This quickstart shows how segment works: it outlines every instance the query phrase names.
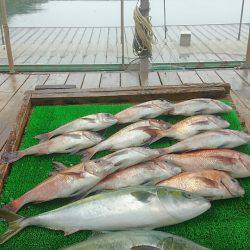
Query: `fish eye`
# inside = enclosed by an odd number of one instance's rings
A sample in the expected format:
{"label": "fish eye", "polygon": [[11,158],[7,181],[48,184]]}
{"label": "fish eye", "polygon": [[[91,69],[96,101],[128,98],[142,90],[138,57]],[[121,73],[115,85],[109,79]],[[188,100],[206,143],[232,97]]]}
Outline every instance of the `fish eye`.
{"label": "fish eye", "polygon": [[183,196],[186,198],[191,199],[193,197],[191,195],[187,193],[183,193]]}
{"label": "fish eye", "polygon": [[233,178],[231,178],[231,181],[235,183],[238,181]]}

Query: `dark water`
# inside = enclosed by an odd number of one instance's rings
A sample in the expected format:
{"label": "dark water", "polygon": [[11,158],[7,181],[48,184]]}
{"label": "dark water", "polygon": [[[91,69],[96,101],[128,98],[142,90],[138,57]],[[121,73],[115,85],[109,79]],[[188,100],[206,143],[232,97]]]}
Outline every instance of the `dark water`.
{"label": "dark water", "polygon": [[[55,26],[119,26],[120,22],[120,0],[104,0],[100,1],[92,0],[60,0],[6,0],[10,26],[20,27]],[[166,0],[167,8],[167,24],[199,24],[206,23],[237,23],[239,19],[241,7],[241,0]],[[152,21],[154,25],[158,25],[163,24],[163,0],[150,0]],[[125,19],[126,25],[133,25],[133,10],[137,1],[133,0],[125,1]],[[245,0],[244,22],[250,22],[250,0]]]}

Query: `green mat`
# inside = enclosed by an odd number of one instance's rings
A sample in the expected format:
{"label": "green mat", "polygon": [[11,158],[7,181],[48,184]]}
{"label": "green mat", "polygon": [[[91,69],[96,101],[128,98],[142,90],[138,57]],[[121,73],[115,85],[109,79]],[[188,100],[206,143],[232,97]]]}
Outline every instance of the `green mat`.
{"label": "green mat", "polygon": [[[196,218],[181,224],[162,228],[160,230],[182,236],[202,245],[214,249],[250,249],[249,237],[250,225],[249,207],[250,201],[250,186],[249,179],[241,179],[240,182],[247,192],[244,198],[240,198],[213,202],[211,209],[204,214]],[[22,141],[21,148],[23,149],[37,143],[33,136],[50,131],[63,124],[81,116],[87,115],[100,112],[106,112],[114,114],[130,106],[128,103],[121,105],[79,105],[57,106],[36,107],[33,111],[24,136]],[[29,156],[22,159],[14,164],[0,199],[2,205],[20,196],[47,178],[52,169],[51,161],[61,161],[67,165],[79,163],[80,157],[76,155],[64,155],[54,155],[37,157]],[[55,231],[43,228],[35,227],[28,227],[15,236],[3,245],[0,249],[58,249],[84,240],[91,235],[91,231],[81,231],[65,237],[62,231]],[[41,204],[29,205],[20,210],[20,215],[27,217],[45,212],[61,206],[68,202],[65,200],[58,200]],[[230,114],[222,115],[222,117],[231,123],[230,129],[242,130],[236,114],[233,110]],[[168,139],[163,139],[155,143],[151,147],[167,147],[175,142]],[[162,116],[160,118],[171,123],[175,123],[183,118]],[[237,149],[250,155],[250,146],[241,146]],[[105,135],[108,136],[118,130],[118,126],[114,126],[107,130]],[[6,230],[6,223],[0,222],[0,235]],[[104,153],[99,153],[96,157],[104,156]]]}

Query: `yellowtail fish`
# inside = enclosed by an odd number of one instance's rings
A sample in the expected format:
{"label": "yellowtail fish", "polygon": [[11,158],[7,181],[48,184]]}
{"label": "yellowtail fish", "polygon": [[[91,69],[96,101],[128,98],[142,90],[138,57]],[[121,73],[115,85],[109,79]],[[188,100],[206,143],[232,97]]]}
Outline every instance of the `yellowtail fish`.
{"label": "yellowtail fish", "polygon": [[239,197],[244,195],[244,189],[240,186],[239,182],[228,174],[224,172],[216,170],[204,170],[199,172],[187,172],[181,173],[175,176],[168,179],[162,181],[157,184],[159,186],[165,186],[169,187],[176,188],[200,195],[205,197],[211,200],[225,199]]}
{"label": "yellowtail fish", "polygon": [[54,130],[50,132],[36,136],[35,138],[40,140],[42,141],[47,140],[55,136],[66,133],[70,132],[87,130],[88,131],[99,131],[107,128],[117,123],[117,119],[111,114],[105,113],[97,113],[99,114],[94,114],[79,118],[73,121],[61,126]]}
{"label": "yellowtail fish", "polygon": [[63,250],[127,250],[172,250],[176,249],[181,250],[209,250],[187,239],[178,236],[163,232],[159,231],[149,230],[133,230],[131,231],[125,231],[109,233],[101,234],[100,235],[91,237],[85,241],[79,243],[68,247]]}
{"label": "yellowtail fish", "polygon": [[10,222],[8,230],[0,236],[0,243],[3,243],[20,231],[26,227],[31,226],[45,227],[54,230],[63,230],[66,236],[81,230],[109,231],[116,230],[125,230],[141,228],[151,229],[171,225],[177,224],[196,217],[208,210],[211,205],[209,201],[199,196],[175,189],[165,187],[145,186],[134,187],[126,188],[115,191],[109,191],[88,197],[69,204],[60,208],[27,218],[20,216],[4,209],[0,209],[0,217]]}
{"label": "yellowtail fish", "polygon": [[231,177],[238,178],[250,177],[250,156],[246,154],[234,150],[228,149],[209,149],[207,150],[203,150],[185,153],[177,154],[167,154],[159,158],[160,161],[164,160],[171,163],[175,164],[180,167],[181,167],[183,171],[194,172],[203,170],[208,169],[212,169],[224,171],[230,173]]}
{"label": "yellowtail fish", "polygon": [[154,118],[164,113],[168,113],[171,108],[172,108],[172,104],[169,102],[165,100],[153,100],[151,101],[145,102],[131,107],[120,112],[115,115],[117,119],[119,124],[130,123],[136,122],[142,119],[145,119]]}

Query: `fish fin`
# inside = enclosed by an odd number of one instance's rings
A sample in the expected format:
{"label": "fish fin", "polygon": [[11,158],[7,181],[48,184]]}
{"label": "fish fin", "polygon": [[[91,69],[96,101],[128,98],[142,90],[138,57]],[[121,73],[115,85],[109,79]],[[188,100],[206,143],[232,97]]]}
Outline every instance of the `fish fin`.
{"label": "fish fin", "polygon": [[[150,135],[150,138],[149,139],[144,141],[144,144],[150,144],[158,140],[159,138],[159,132],[161,132],[161,130],[156,128],[154,128],[147,126],[142,126],[144,127],[140,127],[139,129]],[[134,129],[133,129],[130,131],[134,130],[138,130],[138,128],[136,128]]]}
{"label": "fish fin", "polygon": [[217,182],[205,177],[196,177],[195,179],[201,180],[203,182],[207,185],[209,186],[218,187],[218,183]]}
{"label": "fish fin", "polygon": [[17,213],[20,208],[20,206],[14,202],[15,200],[14,201],[9,203],[10,204],[6,204],[3,208],[5,210],[12,211],[10,212]]}
{"label": "fish fin", "polygon": [[55,170],[55,171],[60,172],[65,170],[68,169],[64,164],[56,161],[53,161],[52,164],[54,165],[52,165]]}
{"label": "fish fin", "polygon": [[82,161],[85,162],[90,160],[97,152],[94,147],[92,148],[90,148],[81,152],[80,151],[80,155],[82,156]]}
{"label": "fish fin", "polygon": [[21,151],[16,151],[14,152],[4,152],[2,155],[0,162],[0,164],[3,163],[12,163],[16,161],[25,156],[25,153]]}
{"label": "fish fin", "polygon": [[48,140],[52,138],[53,136],[54,135],[50,132],[48,133],[46,133],[35,136],[34,138],[40,140],[40,142],[43,142]]}
{"label": "fish fin", "polygon": [[72,234],[80,230],[78,229],[73,229],[70,231],[64,231],[64,236],[67,236]]}
{"label": "fish fin", "polygon": [[152,193],[144,191],[134,191],[136,192],[131,192],[131,195],[135,197],[136,199],[142,202],[148,202],[150,197],[153,195]]}
{"label": "fish fin", "polygon": [[160,250],[162,249],[157,247],[146,245],[142,245],[138,246],[134,246],[129,249],[131,250]]}
{"label": "fish fin", "polygon": [[0,209],[0,218],[2,218],[9,223],[9,226],[6,232],[0,236],[0,244],[6,243],[5,242],[16,234],[21,230],[23,229],[23,226],[21,226],[20,222],[25,218],[14,213],[4,209]]}

